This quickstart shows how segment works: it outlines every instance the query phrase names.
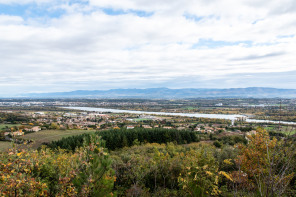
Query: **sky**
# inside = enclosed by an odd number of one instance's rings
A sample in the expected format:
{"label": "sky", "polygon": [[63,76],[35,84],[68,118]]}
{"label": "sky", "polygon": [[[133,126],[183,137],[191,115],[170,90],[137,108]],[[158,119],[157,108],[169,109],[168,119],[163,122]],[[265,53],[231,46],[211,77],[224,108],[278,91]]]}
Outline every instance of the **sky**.
{"label": "sky", "polygon": [[296,88],[296,0],[290,0],[0,0],[0,96],[9,96],[27,93],[56,92],[79,90],[102,90],[118,88],[154,88],[158,87],[179,88],[222,88],[255,87]]}

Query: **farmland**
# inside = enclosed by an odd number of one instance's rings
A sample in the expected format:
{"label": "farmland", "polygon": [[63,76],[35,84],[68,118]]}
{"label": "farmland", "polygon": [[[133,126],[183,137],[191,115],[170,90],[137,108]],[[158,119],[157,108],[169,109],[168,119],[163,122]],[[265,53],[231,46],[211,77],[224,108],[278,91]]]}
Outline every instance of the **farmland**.
{"label": "farmland", "polygon": [[[33,140],[33,142],[28,145],[25,145],[31,148],[35,149],[41,146],[43,142],[44,143],[50,143],[48,142],[59,140],[65,137],[73,136],[78,135],[85,133],[90,133],[95,131],[87,130],[45,130],[43,131],[38,132],[34,133],[31,133],[21,137],[22,139]],[[6,149],[11,148],[11,144],[10,142],[0,141],[0,151],[2,151]],[[21,145],[21,147],[24,147],[24,145]]]}
{"label": "farmland", "polygon": [[0,124],[0,130],[6,128],[10,128],[16,126],[20,126],[20,124]]}
{"label": "farmland", "polygon": [[33,149],[37,148],[43,143],[50,143],[48,142],[59,140],[65,137],[73,136],[78,135],[85,133],[90,133],[95,131],[85,130],[44,130],[46,131],[41,131],[36,133],[32,133],[24,136],[21,138],[35,141],[30,145]]}
{"label": "farmland", "polygon": [[[199,187],[201,191],[218,192],[223,196],[232,196],[234,190],[243,195],[248,191],[251,197],[255,195],[254,186],[258,176],[275,178],[279,176],[285,177],[281,184],[286,184],[286,188],[277,188],[277,190],[295,197],[295,175],[291,174],[295,169],[295,137],[290,135],[295,134],[295,126],[281,123],[253,123],[238,119],[233,121],[226,119],[178,116],[159,114],[149,115],[145,114],[119,113],[76,110],[51,106],[44,101],[40,106],[10,106],[9,111],[0,107],[1,139],[6,141],[0,141],[0,158],[6,169],[5,179],[2,185],[7,186],[7,176],[12,186],[15,180],[22,180],[25,184],[27,180],[19,178],[20,172],[36,171],[40,174],[30,174],[31,177],[43,181],[48,189],[53,195],[67,187],[68,183],[75,186],[74,192],[82,192],[82,188],[74,177],[78,176],[79,182],[88,184],[84,178],[93,177],[99,169],[104,171],[104,176],[99,175],[97,183],[107,184],[108,192],[121,196],[186,196],[196,190],[195,186]],[[156,109],[160,112],[189,113],[230,114],[251,114],[251,118],[259,115],[264,119],[294,120],[289,114],[295,113],[292,100],[285,101],[289,106],[273,106],[279,102],[275,100],[257,102],[241,100],[218,100],[158,101],[124,100],[116,102],[112,100],[101,102],[79,101],[63,102],[63,106],[78,106],[107,107],[111,109],[119,109],[152,111]],[[264,174],[253,174],[252,166],[257,166],[263,173],[271,170],[268,163],[258,164],[257,158],[263,158],[268,161],[266,150],[280,159],[275,161],[277,166],[285,165],[288,171],[278,174],[275,170],[272,175]],[[236,169],[243,166],[244,172],[248,174],[248,179],[241,181],[235,177],[245,175]],[[9,140],[14,140],[18,143],[17,148],[9,151],[4,151],[13,145]],[[283,162],[277,155],[285,155],[289,160]],[[36,165],[32,167],[30,158],[35,158]],[[238,158],[245,158],[243,163],[238,163]],[[270,187],[267,178],[264,186]],[[250,106],[244,103],[250,103],[257,106]],[[16,171],[22,165],[24,169]],[[264,144],[271,144],[267,148]],[[200,181],[194,177],[201,177]],[[34,102],[30,101],[34,105],[38,105]],[[39,183],[27,183],[34,185]],[[7,191],[15,191],[8,188]],[[241,188],[242,184],[247,187]],[[267,142],[262,144],[262,140]],[[236,102],[245,102],[240,104]],[[96,135],[87,135],[92,133]]]}
{"label": "farmland", "polygon": [[12,146],[11,142],[4,141],[0,141],[0,151],[3,151],[12,147]]}

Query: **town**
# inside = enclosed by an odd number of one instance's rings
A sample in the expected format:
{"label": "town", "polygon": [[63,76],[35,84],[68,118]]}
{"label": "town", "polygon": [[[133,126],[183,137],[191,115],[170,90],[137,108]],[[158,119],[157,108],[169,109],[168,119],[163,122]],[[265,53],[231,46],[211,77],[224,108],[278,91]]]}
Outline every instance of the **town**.
{"label": "town", "polygon": [[[250,107],[248,103],[249,99],[241,101],[245,105],[238,108],[232,105],[237,105],[238,101],[234,100],[225,102],[227,100],[199,100],[189,101],[179,100],[175,101],[159,100],[115,100],[77,100],[73,101],[57,100],[5,100],[0,102],[0,139],[4,142],[16,141],[20,143],[25,141],[21,139],[31,140],[29,134],[40,132],[45,132],[54,135],[63,136],[63,132],[72,131],[74,135],[76,130],[79,134],[85,132],[93,132],[111,129],[126,129],[143,128],[147,129],[158,128],[168,129],[187,130],[202,134],[206,134],[201,138],[206,141],[209,140],[210,134],[218,139],[225,136],[245,136],[250,132],[254,132],[258,126],[265,128],[269,130],[276,128],[281,129],[284,134],[294,134],[295,130],[292,126],[262,123],[249,123],[242,119],[237,118],[234,121],[223,119],[190,117],[140,114],[120,113],[85,111],[63,108],[65,106],[80,106],[111,107],[120,109],[147,110],[156,111],[151,106],[157,107],[162,112],[165,106],[167,112],[186,112],[197,113],[194,111],[205,111],[209,113],[223,113],[246,111],[254,109],[263,113],[271,108],[274,111],[276,107],[279,108],[277,104],[278,100],[269,100],[267,104],[260,100],[252,101],[252,102],[266,107]],[[283,100],[283,106],[293,107],[294,100]],[[224,106],[221,102],[225,103]],[[8,143],[5,143],[9,147]]]}

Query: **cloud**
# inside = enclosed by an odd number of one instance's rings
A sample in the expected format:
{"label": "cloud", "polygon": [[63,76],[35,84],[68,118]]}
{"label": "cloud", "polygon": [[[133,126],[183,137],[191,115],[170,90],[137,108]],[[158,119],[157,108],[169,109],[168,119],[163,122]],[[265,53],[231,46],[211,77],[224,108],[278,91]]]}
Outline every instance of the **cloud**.
{"label": "cloud", "polygon": [[3,15],[1,16],[0,14],[0,24],[1,26],[10,25],[21,25],[24,21],[22,17],[16,16]]}
{"label": "cloud", "polygon": [[285,54],[285,52],[272,52],[274,53],[270,53],[262,55],[251,55],[244,57],[231,59],[234,60],[253,60],[265,58],[277,57]]}
{"label": "cloud", "polygon": [[[296,71],[296,39],[295,35],[296,25],[296,12],[285,8],[279,1],[236,1],[232,0],[222,1],[199,1],[187,0],[183,1],[171,0],[154,1],[140,0],[136,1],[126,0],[76,1],[65,0],[61,1],[6,1],[0,0],[0,11],[2,5],[16,6],[21,4],[23,10],[19,13],[0,12],[0,67],[2,75],[0,79],[0,91],[10,94],[20,91],[30,92],[39,91],[66,91],[78,89],[96,89],[146,87],[216,87],[237,87],[249,84],[253,86],[262,86],[263,74],[280,73],[283,78],[287,73]],[[273,86],[291,87],[293,82],[285,83],[277,78]],[[245,75],[257,76],[249,82]],[[287,0],[290,6],[294,6],[293,2]],[[60,10],[59,14],[53,14],[56,10]],[[231,81],[229,77],[236,79]]]}

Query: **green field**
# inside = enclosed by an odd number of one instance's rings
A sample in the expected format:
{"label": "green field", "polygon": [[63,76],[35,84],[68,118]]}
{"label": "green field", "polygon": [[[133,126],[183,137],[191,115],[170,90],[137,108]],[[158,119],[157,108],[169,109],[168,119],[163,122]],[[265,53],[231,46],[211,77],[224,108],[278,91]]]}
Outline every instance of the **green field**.
{"label": "green field", "polygon": [[0,142],[0,151],[2,151],[8,149],[12,147],[12,143],[11,142],[1,141]]}
{"label": "green field", "polygon": [[11,128],[15,126],[20,126],[20,124],[0,124],[0,130],[4,128],[6,128],[6,126],[9,128]]}
{"label": "green field", "polygon": [[96,132],[93,130],[43,130],[45,131],[40,131],[35,133],[31,133],[21,137],[21,138],[25,139],[29,139],[34,141],[33,143],[29,144],[29,147],[36,148],[37,148],[43,143],[47,143],[53,141],[59,140],[63,138],[63,137],[67,137],[71,136],[78,135],[85,133],[89,133]]}
{"label": "green field", "polygon": [[279,130],[277,125],[273,126],[269,126],[264,128],[265,129],[268,131],[272,131],[281,132],[287,135],[292,135],[296,134],[296,130],[295,127],[289,126],[283,126],[279,129],[281,130]]}
{"label": "green field", "polygon": [[193,107],[186,107],[183,109],[192,110],[198,109],[199,108]]}
{"label": "green field", "polygon": [[136,119],[133,120],[137,122],[143,121],[150,120],[152,119],[142,118],[138,118]]}
{"label": "green field", "polygon": [[285,129],[287,130],[282,130],[281,132],[286,134],[287,135],[292,135],[296,134],[296,130],[294,129]]}
{"label": "green field", "polygon": [[[34,142],[27,145],[16,145],[19,146],[21,148],[31,148],[35,149],[41,146],[41,144],[45,142],[46,143],[53,141],[59,140],[63,138],[63,137],[67,137],[71,136],[78,135],[85,133],[87,133],[96,132],[93,130],[43,130],[45,131],[40,131],[35,133],[31,133],[21,137],[21,138],[25,139],[29,139],[34,141]],[[6,150],[7,149],[11,147],[11,142],[6,142],[0,141],[0,151]]]}

